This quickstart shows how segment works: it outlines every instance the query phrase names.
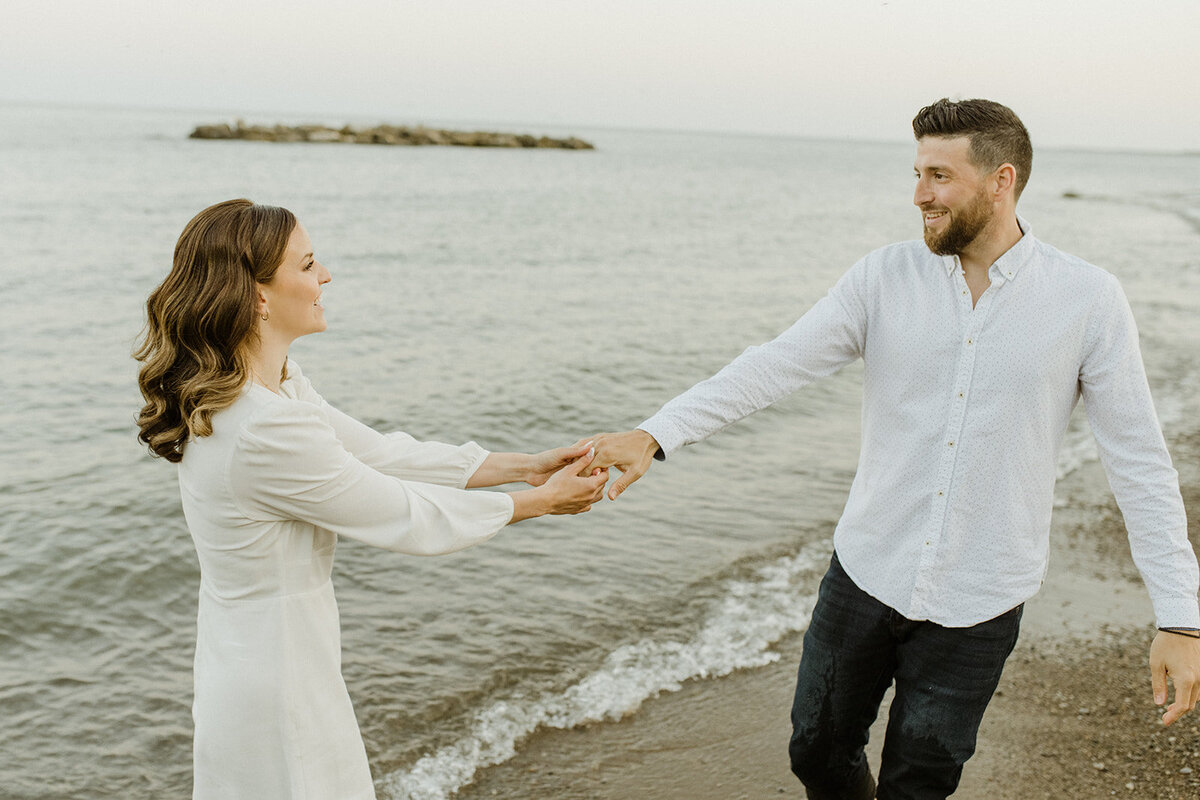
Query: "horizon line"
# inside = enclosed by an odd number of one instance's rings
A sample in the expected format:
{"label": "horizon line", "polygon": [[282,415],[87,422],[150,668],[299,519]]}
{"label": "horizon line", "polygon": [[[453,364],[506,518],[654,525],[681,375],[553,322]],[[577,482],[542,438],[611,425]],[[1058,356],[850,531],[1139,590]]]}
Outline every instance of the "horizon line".
{"label": "horizon line", "polygon": [[[440,123],[485,124],[517,127],[521,126],[569,129],[575,128],[628,133],[695,135],[734,138],[759,138],[894,146],[913,143],[910,138],[869,138],[829,134],[822,135],[793,132],[752,130],[727,128],[677,128],[608,123],[523,122],[445,117],[431,117]],[[253,115],[305,116],[358,118],[370,117],[382,124],[391,124],[380,115],[367,112],[331,111],[255,110],[178,105],[140,104],[125,101],[73,101],[0,97],[0,106],[17,106],[66,110],[135,111],[183,113],[207,113],[233,115],[235,120]],[[1054,151],[1187,157],[1200,156],[1200,150],[1177,148],[1139,148],[1124,146],[1098,146],[1051,144],[1036,148]],[[408,120],[421,119],[420,115],[411,115]],[[212,122],[195,122],[196,126]],[[406,124],[426,124],[421,121]]]}

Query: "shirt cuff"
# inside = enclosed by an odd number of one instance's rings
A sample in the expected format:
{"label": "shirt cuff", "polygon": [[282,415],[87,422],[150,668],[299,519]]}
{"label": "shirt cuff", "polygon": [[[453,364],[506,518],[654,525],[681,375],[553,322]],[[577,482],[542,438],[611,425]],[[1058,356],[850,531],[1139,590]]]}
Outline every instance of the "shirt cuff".
{"label": "shirt cuff", "polygon": [[1155,599],[1153,603],[1156,619],[1156,627],[1161,628],[1179,627],[1184,628],[1200,628],[1200,604],[1195,597],[1169,598]]}
{"label": "shirt cuff", "polygon": [[660,415],[656,415],[642,423],[636,428],[651,435],[660,447],[653,457],[657,460],[663,461],[686,443],[686,439],[676,427]]}

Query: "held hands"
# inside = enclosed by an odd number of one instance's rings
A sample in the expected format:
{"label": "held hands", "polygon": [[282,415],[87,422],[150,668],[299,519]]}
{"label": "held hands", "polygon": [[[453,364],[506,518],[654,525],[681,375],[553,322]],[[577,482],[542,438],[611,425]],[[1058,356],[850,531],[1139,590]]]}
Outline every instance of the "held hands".
{"label": "held hands", "polygon": [[614,484],[608,493],[609,499],[614,500],[649,469],[655,454],[659,449],[659,443],[648,433],[639,429],[620,433],[606,433],[595,436],[592,440],[596,452],[589,468],[600,468],[606,470],[613,466],[623,474]]}
{"label": "held hands", "polygon": [[[524,481],[535,488],[511,493],[514,504],[513,522],[547,514],[574,514],[586,512],[603,497],[609,467],[615,466],[622,474],[607,494],[614,500],[647,471],[659,446],[656,440],[645,431],[634,430],[626,432],[601,434],[568,447],[552,449],[530,456],[519,456],[520,463],[524,465],[520,473]],[[489,484],[484,478],[472,478],[475,486],[494,485],[500,478]],[[495,470],[498,475],[501,468],[498,458]]]}
{"label": "held hands", "polygon": [[587,468],[595,452],[589,445],[583,453],[549,476],[537,491],[545,492],[549,505],[546,514],[573,514],[587,512],[594,503],[600,501],[608,477],[606,469],[596,468]]}
{"label": "held hands", "polygon": [[554,473],[558,472],[567,465],[583,457],[592,448],[593,442],[589,439],[578,442],[572,446],[551,449],[529,456],[530,462],[524,481],[531,486],[537,487],[546,483]]}
{"label": "held hands", "polygon": [[581,446],[546,451],[532,457],[533,465],[525,480],[536,488],[511,493],[514,505],[514,512],[510,523],[548,514],[576,514],[588,511],[594,503],[600,500],[608,477],[607,470],[599,467],[589,468],[595,450],[589,442]]}
{"label": "held hands", "polygon": [[1155,704],[1166,705],[1168,693],[1167,683],[1169,678],[1174,687],[1174,700],[1167,709],[1162,718],[1164,725],[1170,725],[1195,706],[1200,699],[1200,640],[1168,632],[1160,631],[1153,640],[1150,651],[1150,664]]}

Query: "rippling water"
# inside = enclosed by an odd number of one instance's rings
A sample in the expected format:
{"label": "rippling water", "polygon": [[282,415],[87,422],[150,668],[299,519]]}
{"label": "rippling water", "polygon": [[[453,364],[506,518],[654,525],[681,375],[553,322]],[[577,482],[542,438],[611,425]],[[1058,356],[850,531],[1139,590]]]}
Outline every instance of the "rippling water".
{"label": "rippling water", "polygon": [[[8,302],[0,320],[4,368],[0,373],[0,796],[18,798],[171,798],[189,793],[191,669],[199,571],[179,507],[174,468],[135,445],[136,365],[130,358],[148,292],[165,276],[176,236],[196,210],[240,195],[294,209],[335,278],[324,294],[329,331],[297,342],[292,353],[330,402],[382,429],[503,450],[542,448],[638,423],[671,396],[787,326],[865,251],[920,233],[911,195],[912,146],[597,130],[568,131],[596,142],[595,153],[191,142],[186,132],[212,114],[0,107],[0,228]],[[630,714],[645,697],[687,679],[761,664],[780,635],[801,628],[857,458],[859,369],[851,367],[661,465],[621,499],[584,516],[525,522],[478,549],[426,561],[342,543],[334,575],[344,627],[345,672],[383,797],[442,797],[486,764],[503,760],[532,728]],[[1021,205],[1040,237],[1116,272],[1133,302],[1164,429],[1193,431],[1200,406],[1200,157],[1044,151]],[[1094,455],[1082,424],[1068,435],[1061,472]]]}

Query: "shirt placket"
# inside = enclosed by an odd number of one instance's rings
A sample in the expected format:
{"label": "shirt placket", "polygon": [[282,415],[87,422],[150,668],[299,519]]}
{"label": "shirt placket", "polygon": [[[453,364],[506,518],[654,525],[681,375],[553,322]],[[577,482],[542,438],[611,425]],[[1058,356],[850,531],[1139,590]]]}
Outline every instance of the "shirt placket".
{"label": "shirt placket", "polygon": [[910,617],[918,619],[927,618],[937,603],[937,555],[946,530],[948,515],[955,488],[955,473],[963,435],[980,334],[989,309],[1003,279],[995,277],[973,308],[969,289],[956,260],[956,267],[953,274],[959,321],[959,355],[956,364],[947,421],[943,434],[934,487],[933,509],[922,543],[915,577]]}

